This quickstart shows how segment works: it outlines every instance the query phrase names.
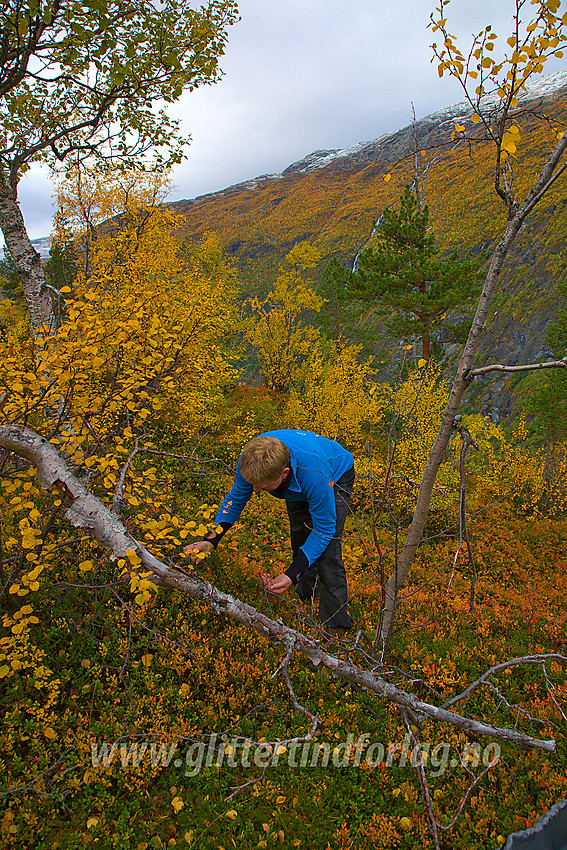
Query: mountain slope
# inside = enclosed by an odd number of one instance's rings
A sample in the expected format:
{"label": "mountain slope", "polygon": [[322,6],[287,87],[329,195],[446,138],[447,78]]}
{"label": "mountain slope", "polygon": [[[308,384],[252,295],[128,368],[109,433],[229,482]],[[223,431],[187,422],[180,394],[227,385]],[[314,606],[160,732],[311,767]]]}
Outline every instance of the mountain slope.
{"label": "mountain slope", "polygon": [[[185,215],[184,235],[198,238],[210,230],[218,234],[224,249],[238,264],[246,286],[251,292],[267,291],[283,257],[293,245],[306,239],[318,248],[323,258],[321,269],[332,255],[351,268],[358,252],[368,243],[375,221],[386,206],[396,202],[405,184],[413,180],[416,166],[424,176],[423,185],[438,243],[446,250],[489,250],[505,227],[505,211],[493,188],[491,144],[480,141],[467,104],[458,104],[423,119],[395,133],[339,151],[320,150],[289,166],[281,175],[264,175],[216,193],[170,205]],[[545,344],[545,328],[556,313],[555,280],[564,273],[563,249],[567,227],[567,185],[560,180],[526,223],[507,264],[479,353],[479,362],[519,363],[551,356]],[[516,112],[521,138],[516,169],[520,188],[527,186],[541,163],[541,158],[552,146],[557,129],[567,129],[567,72],[543,79],[525,95]],[[483,409],[497,418],[510,412],[513,397],[507,377],[480,385],[476,392],[480,396]],[[471,141],[457,145],[453,138],[457,119]]]}

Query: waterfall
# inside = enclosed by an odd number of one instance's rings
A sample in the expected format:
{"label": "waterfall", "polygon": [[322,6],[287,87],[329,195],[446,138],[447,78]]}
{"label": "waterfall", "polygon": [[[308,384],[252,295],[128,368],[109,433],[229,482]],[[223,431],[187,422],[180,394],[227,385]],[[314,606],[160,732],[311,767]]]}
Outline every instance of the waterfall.
{"label": "waterfall", "polygon": [[375,235],[383,220],[384,214],[382,213],[378,219],[374,222],[373,227],[371,233],[369,237],[364,243],[359,250],[355,256],[353,263],[352,270],[353,273],[357,273],[358,261],[360,255],[374,235]]}

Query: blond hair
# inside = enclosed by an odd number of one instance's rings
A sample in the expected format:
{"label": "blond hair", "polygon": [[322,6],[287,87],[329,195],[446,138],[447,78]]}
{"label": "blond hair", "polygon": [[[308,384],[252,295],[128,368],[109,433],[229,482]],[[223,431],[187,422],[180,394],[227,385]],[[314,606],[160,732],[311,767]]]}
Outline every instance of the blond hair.
{"label": "blond hair", "polygon": [[281,475],[285,467],[290,465],[290,453],[288,447],[275,437],[268,435],[264,435],[253,438],[243,448],[240,458],[240,472],[246,481],[254,485],[276,481]]}

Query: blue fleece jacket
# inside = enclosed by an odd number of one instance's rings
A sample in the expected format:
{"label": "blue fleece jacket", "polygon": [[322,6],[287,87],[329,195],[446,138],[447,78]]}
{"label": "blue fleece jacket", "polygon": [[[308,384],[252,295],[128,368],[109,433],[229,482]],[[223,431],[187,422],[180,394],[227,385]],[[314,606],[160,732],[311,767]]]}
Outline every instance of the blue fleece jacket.
{"label": "blue fleece jacket", "polygon": [[[292,501],[307,501],[314,528],[299,551],[303,553],[286,572],[295,584],[303,570],[309,566],[323,553],[336,531],[336,511],[333,485],[354,465],[353,455],[338,443],[311,432],[284,429],[267,432],[267,435],[275,437],[287,446],[290,452],[291,477],[285,488],[271,491],[272,495]],[[215,522],[222,525],[225,530],[238,519],[253,493],[253,487],[241,476],[239,459],[232,487],[220,506]]]}

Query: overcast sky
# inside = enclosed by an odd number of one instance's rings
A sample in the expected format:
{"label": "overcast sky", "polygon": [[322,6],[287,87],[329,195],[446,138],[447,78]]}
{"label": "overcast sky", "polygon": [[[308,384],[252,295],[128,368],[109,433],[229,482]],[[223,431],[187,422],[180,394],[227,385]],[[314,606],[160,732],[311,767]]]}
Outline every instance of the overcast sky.
{"label": "overcast sky", "polygon": [[[435,37],[427,27],[434,0],[239,0],[241,21],[229,30],[229,45],[220,65],[226,73],[220,83],[186,94],[170,112],[182,120],[183,130],[193,136],[186,161],[174,169],[172,200],[196,197],[265,173],[276,173],[315,150],[346,147],[398,129],[410,123],[412,101],[418,119],[463,99],[459,86],[446,77],[439,79],[429,46]],[[448,8],[448,29],[468,43],[471,35],[490,23],[502,42],[510,34],[514,0],[453,0]],[[20,201],[31,238],[49,235],[51,228],[51,185],[48,175],[35,169],[20,183]],[[566,66],[548,63],[547,73]]]}

